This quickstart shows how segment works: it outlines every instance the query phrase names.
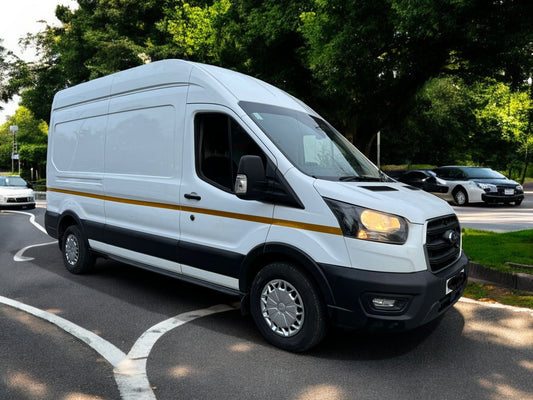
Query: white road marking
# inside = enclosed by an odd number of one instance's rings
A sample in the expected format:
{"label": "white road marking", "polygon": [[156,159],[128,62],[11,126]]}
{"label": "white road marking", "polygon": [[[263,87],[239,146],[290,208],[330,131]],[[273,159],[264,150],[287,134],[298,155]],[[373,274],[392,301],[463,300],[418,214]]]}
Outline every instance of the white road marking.
{"label": "white road marking", "polygon": [[124,353],[113,345],[92,332],[85,329],[63,318],[51,313],[5,297],[0,296],[0,303],[8,305],[49,322],[57,326],[63,330],[87,344],[105,358],[111,365],[116,366],[127,356]]}
{"label": "white road marking", "polygon": [[[114,369],[114,377],[123,400],[156,400],[155,395],[152,390],[146,372],[146,362],[152,348],[159,338],[169,331],[195,319],[221,312],[229,311],[236,309],[228,305],[218,305],[208,308],[184,313],[163,321],[144,332],[135,343],[127,355],[111,343],[90,331],[54,314],[5,297],[0,296],[0,303],[7,305],[47,321],[55,325],[90,346],[112,365]],[[28,246],[18,251],[14,257],[14,261],[20,262],[33,260],[33,258],[23,256],[24,252],[30,248],[52,244],[56,244],[57,242],[46,243]],[[14,211],[7,211],[13,213],[30,215],[30,223],[46,234],[46,230],[35,221],[35,216],[30,213]]]}
{"label": "white road marking", "polygon": [[24,252],[29,249],[31,248],[49,245],[52,244],[57,244],[57,241],[53,241],[55,242],[50,242],[39,244],[27,246],[20,250],[15,254],[13,258],[15,262],[21,262],[34,260],[34,258],[32,257],[27,257],[23,256]]}
{"label": "white road marking", "polygon": [[143,333],[136,342],[128,354],[114,370],[115,378],[120,391],[121,395],[124,400],[153,400],[156,398],[150,386],[146,372],[146,363],[151,350],[159,338],[169,331],[195,319],[216,313],[225,311],[234,310],[234,308],[227,305],[217,305],[210,308],[187,312],[161,322]]}
{"label": "white road marking", "polygon": [[156,400],[147,376],[146,369],[147,359],[154,345],[161,336],[173,329],[199,318],[221,312],[229,311],[236,309],[228,305],[218,305],[208,308],[184,313],[171,318],[153,326],[141,335],[127,355],[112,344],[90,331],[54,314],[5,297],[0,296],[0,303],[7,305],[47,321],[55,325],[90,346],[110,363],[114,369],[114,377],[123,400]]}
{"label": "white road marking", "polygon": [[30,223],[32,224],[38,229],[45,234],[47,234],[46,229],[40,225],[40,224],[35,221],[35,215],[31,213],[26,212],[9,210],[5,210],[4,212],[18,214],[26,215],[30,217]]}

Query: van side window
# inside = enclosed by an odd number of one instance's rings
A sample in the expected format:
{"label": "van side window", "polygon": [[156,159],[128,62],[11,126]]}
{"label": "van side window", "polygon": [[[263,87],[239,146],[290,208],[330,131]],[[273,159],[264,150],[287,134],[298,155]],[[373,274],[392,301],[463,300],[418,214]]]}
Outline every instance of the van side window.
{"label": "van side window", "polygon": [[241,126],[231,117],[222,113],[202,113],[195,116],[195,143],[196,169],[199,176],[203,179],[233,193],[235,180],[240,159],[244,155],[260,155],[265,165],[266,158],[264,154]]}

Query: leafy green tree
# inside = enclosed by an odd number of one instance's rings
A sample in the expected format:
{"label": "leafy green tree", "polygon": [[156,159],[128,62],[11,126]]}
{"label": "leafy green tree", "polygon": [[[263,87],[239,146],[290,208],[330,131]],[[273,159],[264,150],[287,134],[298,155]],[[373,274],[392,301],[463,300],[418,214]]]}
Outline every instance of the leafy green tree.
{"label": "leafy green tree", "polygon": [[[341,97],[347,136],[368,150],[373,137],[379,129],[396,123],[408,114],[417,93],[430,78],[438,76],[443,72],[474,77],[496,72],[514,82],[524,78],[523,65],[531,65],[531,52],[527,52],[533,41],[533,27],[529,19],[533,12],[533,3],[525,1],[425,0],[314,0],[315,9],[302,15],[303,26],[301,30],[308,43],[308,66],[324,85],[331,97]],[[513,61],[522,60],[518,67],[514,66]]]}
{"label": "leafy green tree", "polygon": [[475,101],[474,110],[478,128],[473,134],[471,140],[475,142],[486,143],[486,146],[479,146],[473,149],[473,157],[485,164],[490,164],[501,170],[509,169],[511,175],[513,167],[525,172],[528,166],[530,150],[533,144],[533,135],[530,128],[530,116],[533,109],[533,103],[527,92],[519,91],[512,91],[509,86],[491,79],[486,80],[475,84],[473,92]]}
{"label": "leafy green tree", "polygon": [[312,104],[326,104],[322,90],[319,90],[319,82],[313,78],[301,55],[305,44],[299,29],[300,23],[300,14],[311,6],[310,0],[269,0],[258,2],[251,0],[218,0],[208,1],[194,0],[187,2],[180,0],[166,14],[164,25],[172,37],[173,44],[186,58],[196,61],[213,64],[232,69],[251,75],[280,87]]}
{"label": "leafy green tree", "polygon": [[[436,135],[436,142],[448,136],[439,134],[445,124],[445,115],[441,113],[434,122],[429,119],[430,113],[415,116],[411,112],[432,103],[418,94],[431,78],[442,75],[459,76],[469,85],[488,75],[509,85],[514,92],[533,69],[532,57],[533,27],[529,19],[533,12],[533,2],[514,0],[266,0],[148,0],[140,3],[133,0],[78,0],[79,8],[73,11],[59,5],[55,12],[62,24],[59,28],[48,27],[38,35],[27,38],[40,49],[41,60],[33,65],[20,66],[14,79],[10,79],[10,93],[22,89],[22,105],[32,110],[37,119],[48,120],[53,95],[59,89],[152,60],[175,57],[210,63],[244,72],[281,87],[309,103],[369,154],[377,130],[392,134],[423,123],[416,120],[424,117],[424,129],[409,135]],[[464,126],[461,135],[466,136],[471,127]],[[472,122],[462,112],[460,121]]]}
{"label": "leafy green tree", "polygon": [[0,126],[0,168],[7,170],[11,170],[11,159],[13,144],[13,135],[10,131],[10,125],[18,125],[17,141],[19,157],[20,155],[21,168],[24,172],[26,178],[30,178],[30,171],[33,167],[36,176],[45,177],[48,124],[42,120],[35,119],[31,111],[24,107],[19,107],[16,111],[14,116],[10,117],[7,122]]}
{"label": "leafy green tree", "polygon": [[471,110],[472,104],[470,88],[460,78],[448,77],[430,79],[415,98],[413,108],[399,124],[390,126],[382,131],[382,156],[384,164],[409,164],[413,163],[422,164],[441,165],[466,162],[470,161],[471,144],[468,140],[469,134],[476,125],[475,118]]}
{"label": "leafy green tree", "polygon": [[384,130],[382,138],[384,164],[403,164],[413,162],[438,165],[459,163],[464,164],[485,165],[517,176],[513,169],[521,172],[522,179],[527,167],[533,139],[530,127],[531,99],[526,91],[513,91],[509,85],[488,78],[483,81],[470,84],[459,78],[447,76],[430,80],[415,98],[415,106],[401,124]]}
{"label": "leafy green tree", "polygon": [[165,31],[161,31],[158,24],[163,19],[164,11],[172,0],[150,0],[139,2],[132,0],[78,0],[79,7],[73,11],[65,6],[59,5],[56,9],[56,15],[63,25],[59,27],[46,26],[43,31],[35,35],[27,35],[26,44],[35,46],[41,58],[37,63],[25,65],[20,71],[18,79],[13,81],[12,87],[21,92],[22,105],[32,110],[38,119],[48,120],[53,97],[58,90],[95,78],[139,65],[149,61],[177,55],[169,45],[170,37]]}

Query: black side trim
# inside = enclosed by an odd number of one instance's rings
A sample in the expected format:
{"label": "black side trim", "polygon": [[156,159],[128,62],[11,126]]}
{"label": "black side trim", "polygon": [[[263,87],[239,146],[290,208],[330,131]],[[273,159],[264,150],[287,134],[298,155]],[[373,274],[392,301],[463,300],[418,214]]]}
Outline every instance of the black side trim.
{"label": "black side trim", "polygon": [[180,241],[179,245],[178,262],[189,266],[235,278],[239,278],[239,274],[240,266],[246,256],[235,252],[227,251],[205,246]]}
{"label": "black side trim", "polygon": [[120,257],[114,255],[110,255],[109,258],[127,264],[153,272],[167,276],[187,282],[205,287],[221,292],[231,295],[244,297],[244,293],[240,292],[240,291],[223,286],[185,275],[167,270],[151,266],[131,260]]}
{"label": "black side trim", "polygon": [[59,213],[51,212],[47,210],[45,213],[45,228],[49,236],[50,236],[55,239],[58,239],[58,237]]}
{"label": "black side trim", "polygon": [[[108,244],[126,249],[175,262],[178,262],[178,240],[154,235],[112,226],[106,225],[103,241]],[[93,234],[101,231],[90,229],[91,237],[100,240]]]}
{"label": "black side trim", "polygon": [[174,239],[145,233],[118,227],[100,224],[95,222],[83,221],[83,225],[88,237],[118,247],[156,257],[234,278],[239,278],[240,266],[246,256],[238,253],[181,241]]}
{"label": "black side trim", "polygon": [[103,242],[105,242],[105,224],[87,220],[82,221],[83,226],[88,238]]}

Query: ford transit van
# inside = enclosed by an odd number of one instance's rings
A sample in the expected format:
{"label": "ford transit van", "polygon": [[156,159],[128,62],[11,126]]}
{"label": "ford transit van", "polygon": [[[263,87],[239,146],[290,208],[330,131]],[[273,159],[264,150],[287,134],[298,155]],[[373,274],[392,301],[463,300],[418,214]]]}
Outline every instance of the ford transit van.
{"label": "ford transit van", "polygon": [[467,259],[461,248],[461,233],[457,216],[447,203],[420,190],[389,179],[336,130],[308,106],[287,93],[260,80],[222,68],[180,60],[165,60],[144,65],[62,90],[55,95],[51,114],[47,166],[47,195],[46,228],[50,236],[58,239],[66,268],[76,275],[90,271],[97,256],[106,257],[242,297],[241,308],[250,312],[258,328],[267,341],[286,350],[303,351],[321,342],[329,325],[358,329],[403,330],[415,328],[440,316],[460,298],[468,275]]}

